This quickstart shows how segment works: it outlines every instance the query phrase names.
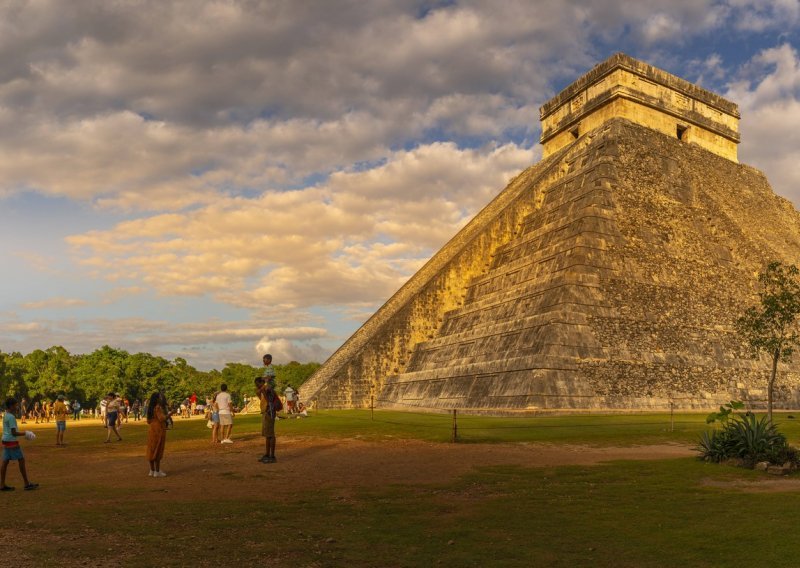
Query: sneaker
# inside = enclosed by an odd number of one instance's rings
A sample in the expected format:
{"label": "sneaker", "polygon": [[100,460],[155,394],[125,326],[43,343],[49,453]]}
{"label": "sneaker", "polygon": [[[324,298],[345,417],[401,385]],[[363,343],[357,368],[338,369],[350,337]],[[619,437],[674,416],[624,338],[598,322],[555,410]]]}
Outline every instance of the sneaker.
{"label": "sneaker", "polygon": [[259,461],[263,463],[267,463],[269,459],[269,456],[265,454],[257,461]]}
{"label": "sneaker", "polygon": [[224,439],[220,442],[226,444],[230,444],[235,443],[230,439]]}
{"label": "sneaker", "polygon": [[14,491],[15,489],[14,487],[10,486],[2,486],[1,488],[0,486],[0,491]]}
{"label": "sneaker", "polygon": [[35,483],[28,483],[28,484],[24,486],[24,490],[34,490],[38,488],[39,486],[39,484]]}
{"label": "sneaker", "polygon": [[148,476],[153,477],[155,472],[152,470],[150,470],[148,474]]}
{"label": "sneaker", "polygon": [[155,471],[153,475],[153,477],[166,477],[166,473],[162,471]]}

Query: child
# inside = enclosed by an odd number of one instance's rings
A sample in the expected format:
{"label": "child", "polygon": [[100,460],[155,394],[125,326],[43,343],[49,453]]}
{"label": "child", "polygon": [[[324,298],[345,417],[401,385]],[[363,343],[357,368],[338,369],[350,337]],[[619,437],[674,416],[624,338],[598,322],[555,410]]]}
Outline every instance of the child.
{"label": "child", "polygon": [[8,462],[16,460],[19,464],[19,468],[25,484],[24,490],[35,490],[39,485],[30,482],[27,476],[24,457],[21,449],[16,437],[23,436],[31,440],[36,436],[31,432],[18,432],[15,415],[18,403],[13,397],[6,400],[6,411],[3,417],[3,430],[2,439],[3,451],[2,466],[0,466],[0,491],[11,491],[15,489],[5,484]]}
{"label": "child", "polygon": [[64,395],[59,395],[53,407],[54,414],[56,425],[56,446],[62,447],[65,446],[64,441],[64,435],[66,427],[67,413],[67,408],[64,401]]}

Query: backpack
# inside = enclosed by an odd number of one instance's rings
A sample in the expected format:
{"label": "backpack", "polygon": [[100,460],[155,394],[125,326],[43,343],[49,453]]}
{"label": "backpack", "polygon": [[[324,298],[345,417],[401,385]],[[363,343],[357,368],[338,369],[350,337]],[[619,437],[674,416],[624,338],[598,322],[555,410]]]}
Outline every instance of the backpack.
{"label": "backpack", "polygon": [[283,410],[283,404],[279,396],[272,390],[272,408],[275,413],[277,413]]}

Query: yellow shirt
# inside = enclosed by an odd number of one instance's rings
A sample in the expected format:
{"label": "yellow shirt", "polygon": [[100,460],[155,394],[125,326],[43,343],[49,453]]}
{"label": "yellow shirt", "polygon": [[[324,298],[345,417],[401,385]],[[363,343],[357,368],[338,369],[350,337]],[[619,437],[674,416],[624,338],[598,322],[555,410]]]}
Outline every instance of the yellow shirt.
{"label": "yellow shirt", "polygon": [[67,417],[66,405],[60,401],[56,401],[53,407],[54,416],[56,421],[66,421]]}

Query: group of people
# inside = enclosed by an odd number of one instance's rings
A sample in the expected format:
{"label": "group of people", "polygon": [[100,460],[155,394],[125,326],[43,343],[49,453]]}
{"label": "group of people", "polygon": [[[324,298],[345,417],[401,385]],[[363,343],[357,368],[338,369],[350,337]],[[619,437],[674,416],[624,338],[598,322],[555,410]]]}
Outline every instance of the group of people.
{"label": "group of people", "polygon": [[67,415],[72,415],[74,420],[80,419],[81,411],[81,404],[77,399],[71,402],[60,395],[56,401],[52,401],[45,399],[41,401],[37,400],[32,404],[25,398],[21,399],[18,404],[18,412],[21,424],[26,424],[28,419],[33,419],[35,424],[42,423],[48,423],[52,420],[57,422],[56,413],[56,407],[60,401],[64,406],[64,409]]}
{"label": "group of people", "polygon": [[[271,354],[263,357],[264,370],[261,375],[253,379],[262,417],[261,430],[265,440],[265,454],[258,459],[262,463],[273,463],[277,461],[275,454],[276,446],[275,422],[284,406],[276,390],[276,376]],[[8,465],[11,461],[17,461],[27,491],[39,487],[28,479],[24,456],[18,438],[36,439],[33,431],[19,431],[15,415],[27,416],[16,399],[10,398],[6,401],[2,436],[3,454],[0,469],[0,491],[10,491],[15,488],[6,485],[6,476]],[[149,466],[149,477],[166,477],[161,467],[166,441],[166,434],[172,413],[162,392],[154,392],[148,399],[144,412],[148,425],[146,456]],[[233,401],[226,384],[222,384],[219,391],[208,401],[207,408],[213,443],[232,444],[231,436],[234,412]],[[136,401],[132,404],[110,391],[100,403],[101,413],[107,432],[106,444],[110,442],[112,433],[116,435],[118,441],[122,440],[119,428],[125,411],[125,420],[129,411],[133,410],[137,416],[142,406]],[[70,409],[64,395],[59,395],[49,412],[56,425],[56,446],[63,447],[67,419]],[[285,390],[288,413],[300,412],[296,391],[290,386]],[[196,394],[195,400],[189,404],[196,405]]]}

